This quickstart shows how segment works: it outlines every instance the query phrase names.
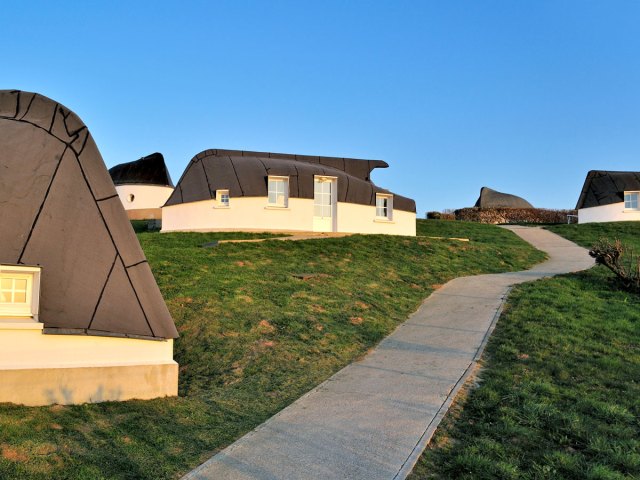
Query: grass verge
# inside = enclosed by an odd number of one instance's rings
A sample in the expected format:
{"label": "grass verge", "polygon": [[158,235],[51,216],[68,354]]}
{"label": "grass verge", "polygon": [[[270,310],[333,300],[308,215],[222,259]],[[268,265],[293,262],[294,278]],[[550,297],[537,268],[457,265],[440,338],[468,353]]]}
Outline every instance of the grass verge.
{"label": "grass verge", "polygon": [[640,253],[640,222],[608,222],[606,223],[596,223],[546,226],[545,228],[566,238],[586,248],[590,248],[598,239],[605,237],[613,240],[617,238],[634,249],[634,251]]}
{"label": "grass verge", "polygon": [[[451,236],[472,238],[470,242],[374,235],[291,242],[271,241],[259,243],[224,244],[206,249],[200,246],[227,236],[217,233],[142,233],[138,235],[181,335],[175,344],[175,356],[180,365],[180,398],[86,405],[31,408],[0,404],[0,478],[63,479],[149,479],[176,478],[256,426],[375,345],[409,315],[432,290],[455,276],[523,269],[542,260],[543,255],[507,231],[490,225],[456,223],[461,230],[451,231]],[[453,227],[436,221],[418,221],[418,234],[436,236]]]}
{"label": "grass verge", "polygon": [[[601,266],[588,271],[525,284],[515,288],[485,352],[476,388],[471,388],[449,412],[411,475],[411,480],[439,478],[499,479],[615,479],[640,478],[640,355],[640,297],[616,289],[613,275]],[[640,225],[618,224],[555,225],[549,229],[587,247],[602,236],[616,237],[630,245],[638,245]]]}

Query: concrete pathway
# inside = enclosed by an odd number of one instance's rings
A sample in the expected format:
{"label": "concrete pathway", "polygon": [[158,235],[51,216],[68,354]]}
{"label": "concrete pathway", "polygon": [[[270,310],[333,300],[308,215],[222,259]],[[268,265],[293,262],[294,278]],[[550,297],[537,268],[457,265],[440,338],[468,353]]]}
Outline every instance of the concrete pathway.
{"label": "concrete pathway", "polygon": [[464,382],[473,371],[498,317],[504,300],[512,285],[545,277],[589,268],[593,263],[586,250],[561,237],[540,228],[507,227],[525,240],[549,255],[549,260],[525,272],[483,275],[454,279],[428,297],[419,309],[363,359],[348,366],[187,475],[183,479],[247,480],[403,479],[408,475]]}

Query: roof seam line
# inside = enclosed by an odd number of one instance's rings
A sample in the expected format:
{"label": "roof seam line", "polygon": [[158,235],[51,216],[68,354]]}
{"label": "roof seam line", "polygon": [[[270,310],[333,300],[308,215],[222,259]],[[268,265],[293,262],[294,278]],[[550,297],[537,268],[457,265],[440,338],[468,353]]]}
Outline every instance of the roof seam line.
{"label": "roof seam line", "polygon": [[45,204],[47,200],[52,187],[54,181],[56,177],[61,164],[67,151],[70,146],[66,145],[62,153],[59,161],[52,175],[51,180],[48,186],[41,204],[35,217],[31,227],[27,238],[25,242],[22,250],[18,259],[18,263],[22,263],[22,258],[30,241],[43,209]]}
{"label": "roof seam line", "polygon": [[106,197],[100,199],[96,199],[96,202],[100,202],[112,199],[120,196],[116,193],[116,194]]}
{"label": "roof seam line", "polygon": [[[120,254],[119,250],[102,212],[91,187],[78,156],[74,154],[77,162],[90,194],[94,201],[97,210],[101,218],[106,231],[110,237],[113,247],[117,254]],[[147,317],[146,313],[139,298],[136,290],[133,284],[126,268],[124,269],[132,289],[140,307],[146,322],[149,327],[152,336],[156,336]]]}
{"label": "roof seam line", "polygon": [[111,267],[107,275],[101,291],[97,301],[89,324],[86,328],[87,330],[90,329],[95,319],[95,316],[102,300],[105,291],[110,279],[112,273],[114,269],[119,256],[116,250],[116,252]]}

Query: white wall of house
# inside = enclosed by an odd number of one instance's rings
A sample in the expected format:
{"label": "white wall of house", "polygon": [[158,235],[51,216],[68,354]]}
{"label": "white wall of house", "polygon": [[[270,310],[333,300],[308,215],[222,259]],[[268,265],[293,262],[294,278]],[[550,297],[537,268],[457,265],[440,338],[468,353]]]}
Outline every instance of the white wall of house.
{"label": "white wall of house", "polygon": [[[313,231],[314,199],[289,198],[287,208],[268,207],[267,197],[231,197],[229,208],[219,206],[216,200],[208,200],[164,207],[162,211],[163,223],[162,232],[181,231],[227,231],[231,230],[266,231]],[[342,202],[337,203],[337,232],[350,233],[407,235],[416,236],[416,213],[394,209],[391,221],[376,219],[376,207]]]}
{"label": "white wall of house", "polygon": [[[117,185],[116,190],[126,211],[135,210],[144,210],[151,211],[150,215],[154,215],[153,210],[160,209],[171,195],[173,191],[173,187],[148,185]],[[159,212],[155,212],[156,216]]]}
{"label": "white wall of house", "polygon": [[627,221],[640,221],[640,210],[625,210],[623,201],[618,203],[581,209],[578,210],[578,223],[604,222]]}
{"label": "white wall of house", "polygon": [[178,364],[173,360],[173,340],[158,341],[127,338],[77,335],[60,335],[42,334],[43,324],[29,319],[0,319],[0,402],[10,402],[28,405],[67,404],[110,400],[145,399],[177,395]]}

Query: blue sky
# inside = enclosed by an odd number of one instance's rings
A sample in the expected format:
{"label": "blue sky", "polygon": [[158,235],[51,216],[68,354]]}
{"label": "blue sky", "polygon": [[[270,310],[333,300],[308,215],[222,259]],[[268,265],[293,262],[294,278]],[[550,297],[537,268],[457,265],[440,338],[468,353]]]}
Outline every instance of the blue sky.
{"label": "blue sky", "polygon": [[78,113],[90,128],[108,167],[158,151],[163,153],[176,182],[192,156],[210,147],[387,160],[391,168],[374,173],[375,183],[417,200],[418,212],[473,206],[482,185],[523,196],[537,207],[573,208],[588,169],[640,170],[640,1],[393,1],[253,2],[236,0],[227,2],[4,2],[0,38],[0,87],[35,91],[55,99]]}

